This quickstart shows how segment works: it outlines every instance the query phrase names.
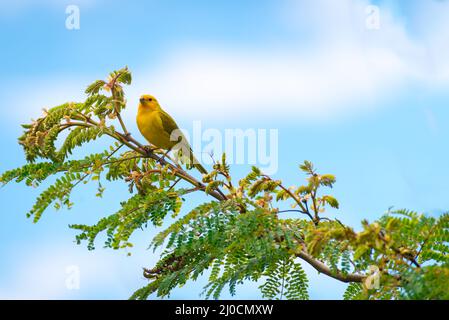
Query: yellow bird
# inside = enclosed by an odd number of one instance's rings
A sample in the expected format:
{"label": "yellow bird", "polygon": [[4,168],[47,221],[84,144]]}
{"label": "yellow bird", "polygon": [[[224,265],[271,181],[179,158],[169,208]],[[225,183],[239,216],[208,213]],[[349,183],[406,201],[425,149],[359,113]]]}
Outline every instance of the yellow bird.
{"label": "yellow bird", "polygon": [[169,151],[173,150],[179,152],[183,156],[187,155],[189,164],[194,166],[203,174],[208,174],[204,167],[200,164],[193,154],[192,150],[188,142],[171,116],[162,109],[155,97],[145,94],[140,97],[137,116],[137,125],[141,133],[147,141],[156,147],[162,149]]}

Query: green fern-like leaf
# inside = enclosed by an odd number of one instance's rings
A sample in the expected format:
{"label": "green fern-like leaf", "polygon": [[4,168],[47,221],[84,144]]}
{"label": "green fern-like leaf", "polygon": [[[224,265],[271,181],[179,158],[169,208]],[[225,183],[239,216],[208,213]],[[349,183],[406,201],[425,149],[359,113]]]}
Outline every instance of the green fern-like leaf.
{"label": "green fern-like leaf", "polygon": [[77,127],[66,137],[65,141],[62,146],[58,152],[58,157],[59,161],[63,161],[70,154],[71,154],[74,148],[88,142],[96,139],[103,134],[103,129],[96,127]]}
{"label": "green fern-like leaf", "polygon": [[356,300],[361,299],[362,290],[363,288],[361,284],[359,283],[350,283],[345,291],[345,292],[343,296],[344,300]]}

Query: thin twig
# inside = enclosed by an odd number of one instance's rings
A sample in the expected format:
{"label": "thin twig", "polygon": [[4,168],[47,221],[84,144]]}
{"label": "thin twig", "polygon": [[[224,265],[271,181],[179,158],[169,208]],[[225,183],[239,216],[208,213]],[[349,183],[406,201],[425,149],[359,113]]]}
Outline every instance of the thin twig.
{"label": "thin twig", "polygon": [[307,215],[310,217],[310,213],[309,215],[307,212],[300,210],[290,209],[292,210],[281,210],[276,212],[279,213],[283,213],[292,212],[296,212]]}
{"label": "thin twig", "polygon": [[178,178],[170,187],[167,191],[168,191],[172,190],[181,179],[182,178]]}
{"label": "thin twig", "polygon": [[125,136],[129,136],[130,134],[127,130],[125,125],[121,117],[121,115],[117,107],[117,103],[116,94],[115,90],[116,82],[118,78],[123,72],[119,72],[111,81],[110,83],[110,87],[113,100],[112,98],[112,101],[114,106],[114,110],[118,120],[121,126]]}

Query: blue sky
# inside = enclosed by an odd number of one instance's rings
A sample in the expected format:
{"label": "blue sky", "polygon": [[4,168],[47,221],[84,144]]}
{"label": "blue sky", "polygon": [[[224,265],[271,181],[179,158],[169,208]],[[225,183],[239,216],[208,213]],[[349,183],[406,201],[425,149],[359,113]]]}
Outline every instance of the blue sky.
{"label": "blue sky", "polygon": [[[133,134],[140,138],[134,122],[138,95],[146,92],[154,94],[183,127],[190,128],[193,121],[200,120],[205,128],[279,129],[279,169],[276,175],[288,184],[299,184],[303,178],[296,166],[305,159],[313,161],[320,170],[338,176],[334,193],[340,201],[339,219],[357,228],[362,218],[375,219],[391,206],[406,208],[437,215],[449,208],[449,198],[446,193],[449,177],[447,145],[449,138],[447,101],[449,97],[449,1],[414,0],[408,1],[328,0],[308,1],[134,1],[91,1],[21,0],[13,2],[0,0],[0,37],[3,44],[0,53],[0,95],[1,171],[24,164],[23,153],[15,139],[22,133],[19,124],[39,115],[42,108],[84,98],[83,90],[88,83],[126,65],[133,71],[134,81],[127,91],[129,104],[125,117]],[[119,200],[126,200],[126,187],[112,184],[101,201],[95,198],[93,188],[85,187],[74,194],[75,206],[71,211],[47,211],[39,223],[34,224],[24,216],[40,191],[12,184],[0,189],[0,298],[127,298],[133,290],[145,284],[141,271],[142,266],[151,266],[158,257],[146,248],[157,229],[151,228],[136,235],[131,257],[122,252],[99,248],[92,252],[73,243],[75,233],[66,226],[72,223],[91,223],[119,208]],[[340,298],[345,285],[326,278],[307,268],[311,280],[310,297],[317,299]],[[66,8],[70,3],[80,7],[80,30],[65,29]],[[172,298],[198,298],[204,280],[174,291]],[[80,266],[80,290],[68,290],[66,268],[72,265]],[[380,29],[367,29],[367,5],[379,6]],[[259,298],[256,284],[247,284],[238,291],[238,298]],[[233,169],[237,175],[242,175],[249,166],[235,165]],[[193,197],[184,210],[201,200]]]}

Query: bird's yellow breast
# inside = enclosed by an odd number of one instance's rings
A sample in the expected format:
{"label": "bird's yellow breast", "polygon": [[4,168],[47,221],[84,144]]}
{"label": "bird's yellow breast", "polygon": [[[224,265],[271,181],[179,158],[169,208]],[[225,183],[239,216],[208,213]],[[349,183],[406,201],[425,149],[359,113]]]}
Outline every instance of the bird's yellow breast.
{"label": "bird's yellow breast", "polygon": [[160,115],[159,111],[154,111],[147,108],[139,107],[137,117],[137,124],[139,129],[141,133],[150,143],[159,148],[166,149],[170,149],[174,143],[170,139],[169,135],[164,129]]}

